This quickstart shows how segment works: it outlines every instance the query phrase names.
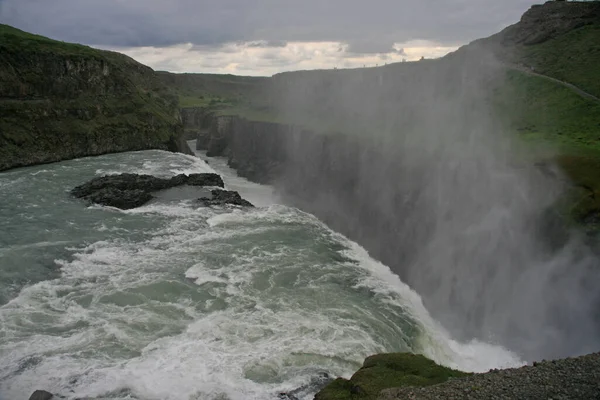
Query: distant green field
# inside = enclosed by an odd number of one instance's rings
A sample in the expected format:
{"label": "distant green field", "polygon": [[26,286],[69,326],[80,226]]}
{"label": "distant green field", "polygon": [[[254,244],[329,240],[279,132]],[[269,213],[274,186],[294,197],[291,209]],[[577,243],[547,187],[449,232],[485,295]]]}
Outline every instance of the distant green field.
{"label": "distant green field", "polygon": [[198,107],[209,108],[217,111],[236,108],[241,109],[251,108],[260,100],[263,89],[263,85],[267,82],[267,78],[238,76],[219,74],[173,74],[161,71],[156,73],[160,79],[177,93],[181,107]]}

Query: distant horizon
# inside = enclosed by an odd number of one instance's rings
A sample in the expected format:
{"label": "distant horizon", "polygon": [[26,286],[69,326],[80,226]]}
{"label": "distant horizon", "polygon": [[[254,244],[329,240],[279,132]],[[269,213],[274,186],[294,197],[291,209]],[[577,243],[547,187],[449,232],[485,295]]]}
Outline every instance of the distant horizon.
{"label": "distant horizon", "polygon": [[89,0],[85,2],[66,0],[40,3],[34,0],[1,0],[0,5],[0,21],[30,32],[63,41],[81,43],[97,48],[121,52],[154,69],[177,73],[209,73],[248,76],[271,76],[278,73],[301,70],[372,67],[403,61],[415,61],[421,58],[439,58],[474,40],[491,35],[516,22],[525,11],[538,2],[534,0],[507,0],[501,3],[493,0],[449,0],[443,3],[427,0],[415,3],[404,0],[374,0],[368,4],[357,0],[329,0],[326,4],[318,0],[288,1],[283,4],[265,0],[229,0],[217,3],[176,0],[169,4],[156,0]]}
{"label": "distant horizon", "polygon": [[[254,48],[246,44],[237,43],[224,45],[225,49],[220,51],[214,49],[206,50],[190,44],[176,45],[159,49],[151,47],[140,47],[128,48],[92,45],[90,46],[102,50],[115,51],[126,55],[141,63],[150,67],[157,71],[176,73],[230,74],[238,76],[269,77],[280,73],[297,71],[368,68],[380,67],[389,64],[418,61],[423,57],[427,59],[438,59],[456,50],[467,43],[454,46],[442,47],[432,42],[416,41],[410,44],[414,47],[402,47],[403,52],[394,54],[383,54],[348,56],[339,51],[340,43],[289,43],[285,45],[293,48],[292,52],[314,53],[316,57],[295,58],[296,62],[289,60],[283,67],[264,65],[259,68],[243,64],[237,57],[243,58],[250,52],[255,53],[256,58],[263,56],[267,52],[262,48]],[[201,69],[196,67],[205,56],[222,58],[222,64]],[[239,51],[230,51],[236,47]]]}

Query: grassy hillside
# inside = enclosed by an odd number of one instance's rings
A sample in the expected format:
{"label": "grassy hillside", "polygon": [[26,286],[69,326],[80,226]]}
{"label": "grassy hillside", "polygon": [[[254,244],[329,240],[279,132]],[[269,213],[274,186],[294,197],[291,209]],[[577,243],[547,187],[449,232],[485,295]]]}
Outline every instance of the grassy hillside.
{"label": "grassy hillside", "polygon": [[211,108],[216,110],[237,107],[241,108],[252,107],[262,95],[264,85],[268,78],[262,77],[251,77],[230,75],[210,74],[174,74],[161,71],[156,73],[162,82],[175,90],[178,96],[182,107],[202,107]]}
{"label": "grassy hillside", "polygon": [[[98,57],[100,52],[87,46],[59,41],[22,31],[8,25],[0,24],[0,36],[3,38],[1,43],[4,50],[11,52],[23,51],[29,53],[33,52],[44,53],[49,53],[66,56],[78,55],[90,57]],[[117,53],[111,53],[116,57],[125,57]]]}
{"label": "grassy hillside", "polygon": [[24,32],[6,25],[0,25],[0,120],[0,170],[15,167],[111,152],[155,148],[175,150],[183,149],[180,139],[182,129],[179,122],[177,97],[157,79],[152,70],[119,53],[98,50],[85,46],[57,41]]}
{"label": "grassy hillside", "polygon": [[556,84],[541,77],[532,76],[516,70],[507,70],[505,83],[496,92],[494,98],[498,110],[509,123],[513,131],[528,141],[546,141],[557,145],[564,150],[583,147],[600,151],[600,102],[592,101],[581,96],[567,87]]}
{"label": "grassy hillside", "polygon": [[533,66],[536,72],[556,78],[573,84],[600,98],[600,17],[596,23],[584,26],[539,44],[519,48],[517,58],[521,62],[529,66]]}

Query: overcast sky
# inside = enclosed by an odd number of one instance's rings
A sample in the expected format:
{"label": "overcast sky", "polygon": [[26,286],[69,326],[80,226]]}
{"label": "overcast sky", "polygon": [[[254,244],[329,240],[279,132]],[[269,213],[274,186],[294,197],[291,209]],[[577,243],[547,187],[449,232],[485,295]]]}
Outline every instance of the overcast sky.
{"label": "overcast sky", "polygon": [[156,69],[177,72],[208,72],[250,75],[270,75],[277,72],[300,69],[367,66],[398,61],[441,56],[474,39],[490,35],[515,22],[536,1],[528,0],[236,0],[0,0],[0,22],[57,39],[121,51]]}

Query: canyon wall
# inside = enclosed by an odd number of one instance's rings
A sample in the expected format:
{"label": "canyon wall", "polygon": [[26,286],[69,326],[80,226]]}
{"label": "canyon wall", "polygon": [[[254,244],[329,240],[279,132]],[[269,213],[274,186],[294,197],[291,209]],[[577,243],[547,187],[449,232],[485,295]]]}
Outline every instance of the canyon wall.
{"label": "canyon wall", "polygon": [[98,50],[85,46],[60,42],[27,33],[5,25],[0,26],[0,170],[105,153],[150,149],[190,152],[184,139],[177,97],[157,79],[153,70],[122,54]]}
{"label": "canyon wall", "polygon": [[[577,353],[586,343],[595,327],[587,323],[575,324],[595,301],[593,290],[580,288],[581,276],[596,276],[585,256],[569,254],[570,238],[564,221],[552,208],[552,202],[563,183],[561,174],[548,173],[547,168],[520,166],[514,169],[484,171],[487,155],[480,160],[464,159],[457,168],[455,159],[442,157],[433,164],[426,154],[415,151],[414,157],[382,138],[334,134],[320,134],[295,125],[250,121],[238,116],[213,116],[209,128],[200,133],[197,143],[209,156],[224,156],[237,173],[255,182],[273,184],[286,202],[313,214],[330,226],[366,248],[372,256],[388,266],[421,295],[425,304],[435,317],[460,340],[487,339],[492,332],[496,341],[531,357],[558,356]],[[575,305],[562,302],[564,290],[587,298],[574,311],[569,309]],[[509,219],[497,225],[485,225],[499,212],[515,206],[519,202]],[[550,273],[555,281],[541,288],[531,286],[530,274],[537,274],[544,280]],[[540,326],[553,332],[555,337],[539,338]],[[564,265],[569,265],[571,276],[560,278]],[[581,336],[585,341],[563,340]],[[539,187],[555,187],[549,192]],[[560,337],[561,347],[554,343]]]}

